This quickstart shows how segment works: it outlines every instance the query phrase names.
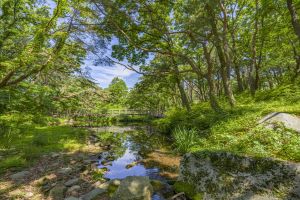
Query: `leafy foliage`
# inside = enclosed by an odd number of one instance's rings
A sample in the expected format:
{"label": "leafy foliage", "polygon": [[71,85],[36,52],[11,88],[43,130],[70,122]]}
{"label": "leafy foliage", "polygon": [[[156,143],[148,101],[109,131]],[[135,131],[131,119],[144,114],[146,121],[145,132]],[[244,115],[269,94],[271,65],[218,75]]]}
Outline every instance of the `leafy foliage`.
{"label": "leafy foliage", "polygon": [[110,92],[110,103],[115,104],[120,104],[120,105],[124,104],[128,90],[126,83],[121,79],[117,77],[115,77],[111,82],[107,90]]}

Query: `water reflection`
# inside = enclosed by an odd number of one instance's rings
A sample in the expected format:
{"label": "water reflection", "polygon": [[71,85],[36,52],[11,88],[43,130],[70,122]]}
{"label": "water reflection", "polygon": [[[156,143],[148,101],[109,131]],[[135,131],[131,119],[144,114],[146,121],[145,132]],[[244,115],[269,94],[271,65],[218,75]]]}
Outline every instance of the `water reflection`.
{"label": "water reflection", "polygon": [[[149,176],[150,179],[167,180],[158,174],[160,172],[158,167],[149,168],[145,167],[143,163],[141,163],[143,157],[140,155],[142,154],[137,151],[131,149],[136,149],[136,145],[135,144],[135,148],[130,148],[134,146],[134,145],[131,141],[125,140],[122,145],[125,150],[124,154],[107,165],[105,162],[109,154],[104,154],[107,156],[102,156],[99,160],[99,168],[107,168],[108,172],[104,175],[105,178],[112,179],[122,179],[127,177],[128,176]],[[134,163],[138,163],[133,166],[129,168],[128,165],[130,165]]]}
{"label": "water reflection", "polygon": [[[166,138],[160,135],[154,133],[151,127],[116,127],[105,127],[97,128],[98,136],[100,137],[101,143],[108,144],[110,145],[111,149],[107,152],[102,153],[99,158],[98,167],[101,168],[107,168],[107,172],[105,173],[104,178],[111,179],[123,179],[129,176],[147,176],[151,179],[161,180],[159,181],[167,182],[167,178],[160,176],[160,170],[159,166],[145,166],[142,159],[146,159],[147,155],[148,154],[157,150],[161,149],[162,147],[166,148],[169,144]],[[160,194],[155,193],[152,198],[154,200],[163,200],[164,198]]]}
{"label": "water reflection", "polygon": [[104,177],[110,179],[122,179],[127,177],[128,176],[148,176],[151,178],[158,178],[159,169],[157,168],[150,169],[146,169],[143,164],[139,163],[131,168],[127,169],[126,166],[134,162],[138,161],[137,154],[132,152],[128,149],[126,149],[124,155],[111,163],[112,164],[107,166],[101,165],[102,159],[99,162],[99,168],[107,167],[108,171]]}

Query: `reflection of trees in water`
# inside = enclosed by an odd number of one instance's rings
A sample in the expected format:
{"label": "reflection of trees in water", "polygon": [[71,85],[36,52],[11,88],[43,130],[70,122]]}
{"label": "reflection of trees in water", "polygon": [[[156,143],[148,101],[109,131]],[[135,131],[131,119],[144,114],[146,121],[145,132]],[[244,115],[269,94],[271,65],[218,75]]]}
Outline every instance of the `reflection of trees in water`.
{"label": "reflection of trees in water", "polygon": [[111,149],[113,154],[113,159],[117,159],[123,156],[126,150],[126,146],[123,145],[124,142],[126,138],[126,135],[112,132],[99,132],[98,135],[100,139],[101,144],[105,146],[110,146]]}
{"label": "reflection of trees in water", "polygon": [[169,148],[170,144],[165,136],[158,134],[154,132],[151,126],[145,127],[139,127],[134,131],[126,131],[122,133],[110,132],[104,132],[98,133],[101,143],[105,145],[109,145],[113,154],[114,159],[117,159],[123,156],[127,148],[132,152],[131,153],[135,155],[137,161],[143,158],[148,154],[156,150],[163,148]]}
{"label": "reflection of trees in water", "polygon": [[144,157],[155,150],[168,147],[170,145],[167,140],[167,138],[162,135],[158,135],[160,134],[146,132],[145,130],[140,130],[138,131],[132,132],[132,133],[128,135],[127,139],[130,143],[129,148],[131,151],[135,152],[142,157]]}

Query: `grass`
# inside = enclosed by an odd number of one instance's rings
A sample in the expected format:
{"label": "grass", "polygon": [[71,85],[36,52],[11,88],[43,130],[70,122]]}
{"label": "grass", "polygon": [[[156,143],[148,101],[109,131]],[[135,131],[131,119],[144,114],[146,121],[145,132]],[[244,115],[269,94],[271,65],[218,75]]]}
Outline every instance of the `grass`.
{"label": "grass", "polygon": [[181,153],[185,153],[192,149],[198,142],[198,132],[194,129],[187,129],[179,127],[177,127],[172,133],[172,134],[174,138],[174,145],[177,151]]}
{"label": "grass", "polygon": [[51,152],[66,151],[71,151],[80,149],[85,144],[87,133],[87,131],[82,129],[77,129],[63,126],[43,127],[28,126],[27,128],[23,128],[20,130],[11,131],[0,138],[0,154],[4,157],[0,163],[0,174],[5,172],[7,170],[11,170],[23,168],[30,165],[36,161],[40,156]]}
{"label": "grass", "polygon": [[[262,157],[271,157],[279,159],[300,162],[300,134],[285,128],[279,125],[277,129],[273,130],[267,129],[258,124],[259,119],[272,112],[286,112],[300,116],[300,96],[299,89],[294,89],[292,94],[291,88],[281,87],[277,90],[258,93],[256,98],[250,98],[245,94],[237,96],[238,104],[235,108],[230,108],[223,101],[221,103],[224,110],[220,113],[216,113],[210,108],[208,103],[204,103],[193,105],[191,113],[181,109],[174,109],[169,111],[166,118],[154,122],[164,133],[173,133],[174,142],[177,148],[183,148],[183,151],[193,152],[194,151],[226,151],[238,154]],[[189,130],[197,130],[197,139],[192,139],[197,141],[197,144],[186,146],[190,138]],[[181,127],[180,132],[175,128]],[[290,92],[283,92],[287,90]]]}

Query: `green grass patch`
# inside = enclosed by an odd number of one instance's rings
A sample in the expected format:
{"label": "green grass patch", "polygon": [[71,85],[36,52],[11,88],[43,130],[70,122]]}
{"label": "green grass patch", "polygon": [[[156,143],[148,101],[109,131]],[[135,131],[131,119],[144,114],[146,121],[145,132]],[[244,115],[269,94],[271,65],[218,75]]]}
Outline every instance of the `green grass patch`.
{"label": "green grass patch", "polygon": [[0,154],[4,157],[0,164],[0,173],[2,173],[9,169],[26,167],[34,162],[38,158],[42,155],[52,152],[65,151],[71,151],[80,149],[85,143],[87,136],[87,130],[74,128],[65,126],[45,127],[41,127],[29,126],[26,128],[24,127],[20,130],[16,131],[16,130],[5,133],[1,135],[0,140]]}
{"label": "green grass patch", "polygon": [[197,130],[193,129],[189,129],[178,127],[172,132],[172,136],[174,137],[174,145],[176,150],[181,153],[185,153],[190,151],[193,147],[197,145],[199,139]]}

